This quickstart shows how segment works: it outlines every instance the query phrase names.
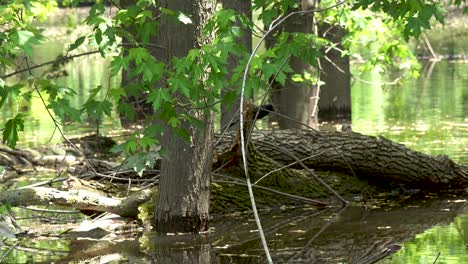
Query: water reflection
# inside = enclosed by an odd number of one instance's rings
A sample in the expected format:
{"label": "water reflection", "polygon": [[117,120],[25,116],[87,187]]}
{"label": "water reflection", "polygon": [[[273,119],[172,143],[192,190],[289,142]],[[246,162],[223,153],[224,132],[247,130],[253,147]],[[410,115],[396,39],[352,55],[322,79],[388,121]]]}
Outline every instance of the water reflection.
{"label": "water reflection", "polygon": [[430,154],[446,154],[451,158],[462,163],[468,163],[468,115],[468,64],[444,61],[426,65],[419,80],[406,81],[402,87],[382,87],[374,83],[384,82],[384,76],[377,74],[368,74],[362,78],[374,82],[370,84],[356,81],[352,88],[352,100],[353,130],[370,135],[382,135],[390,139],[406,145],[411,148]]}
{"label": "water reflection", "polygon": [[[401,244],[403,249],[388,258],[381,263],[432,263],[440,251],[439,263],[468,263],[468,207],[465,199],[448,196],[444,198],[433,198],[423,202],[406,201],[399,204],[390,204],[381,208],[374,208],[370,205],[361,207],[351,207],[343,209],[326,209],[321,211],[311,208],[295,208],[273,211],[264,211],[260,215],[272,256],[275,263],[351,263],[357,259],[368,259],[383,253],[372,249],[377,243],[398,250]],[[121,263],[266,263],[253,216],[249,213],[239,215],[219,216],[212,219],[210,232],[200,235],[161,236],[154,234],[149,234],[139,237],[132,236],[116,240],[109,237],[98,240],[55,239],[53,243],[59,245],[61,254],[37,256],[22,252],[18,249],[8,260],[25,260],[61,263],[67,263],[75,261],[95,261]],[[28,243],[32,247],[45,244],[43,240]],[[49,248],[58,252],[52,243]],[[63,250],[68,251],[68,255],[63,257]]]}

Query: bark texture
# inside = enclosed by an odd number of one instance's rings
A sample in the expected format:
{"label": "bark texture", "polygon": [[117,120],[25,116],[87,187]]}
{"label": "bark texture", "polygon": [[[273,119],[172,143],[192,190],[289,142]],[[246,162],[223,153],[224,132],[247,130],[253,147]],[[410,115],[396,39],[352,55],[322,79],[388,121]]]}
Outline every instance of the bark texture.
{"label": "bark texture", "polygon": [[[451,160],[446,155],[436,156],[431,156],[410,149],[401,144],[389,140],[383,137],[366,136],[358,133],[326,132],[320,132],[308,130],[280,130],[276,131],[257,131],[252,134],[252,142],[261,153],[268,153],[269,158],[279,163],[286,164],[294,162],[292,158],[282,152],[277,148],[273,148],[270,143],[275,144],[293,153],[300,159],[306,159],[302,162],[310,168],[321,170],[343,171],[352,175],[351,169],[361,178],[365,178],[383,186],[385,182],[401,183],[419,188],[426,188],[435,187],[439,188],[462,187],[468,185],[468,168]],[[225,135],[216,148],[216,153],[222,153],[227,151],[235,135]],[[255,168],[255,165],[248,165]]]}
{"label": "bark texture", "polygon": [[329,40],[337,46],[333,49],[327,49],[324,51],[326,58],[320,58],[321,68],[321,80],[326,83],[320,88],[319,113],[319,121],[338,121],[348,123],[351,121],[351,99],[350,68],[349,56],[342,56],[341,52],[344,48],[341,42],[346,33],[346,30],[336,25],[331,25],[324,23],[326,24],[320,26],[320,35]]}
{"label": "bark texture", "polygon": [[[208,229],[210,184],[212,156],[213,118],[212,112],[193,109],[187,113],[203,122],[203,127],[198,127],[182,120],[180,127],[188,132],[191,140],[186,140],[176,134],[173,128],[167,124],[165,128],[161,143],[167,154],[163,159],[161,165],[160,190],[156,212],[156,230],[162,233],[169,233],[186,232],[195,233]],[[194,24],[183,24],[163,15],[161,22],[161,40],[171,56],[184,57],[190,49],[199,47],[202,43],[201,30],[215,10],[215,1],[209,0],[186,1],[182,0],[160,1],[163,7],[181,12],[192,17]],[[183,109],[176,109],[180,114]],[[210,41],[206,37],[203,41]]]}
{"label": "bark texture", "polygon": [[[317,101],[317,91],[318,87],[315,85],[311,85],[306,82],[299,83],[291,80],[289,75],[284,86],[275,81],[273,88],[272,100],[277,112],[289,118],[278,116],[278,121],[279,127],[283,129],[302,128],[306,128],[302,123],[313,128],[317,128],[317,118],[318,114]],[[311,13],[303,16],[294,16],[285,21],[282,29],[284,32],[295,33],[295,32],[313,34],[313,24],[314,18]],[[293,57],[289,60],[289,64],[295,73],[300,74],[309,73],[316,76],[314,68],[308,63],[303,61],[303,58]]]}

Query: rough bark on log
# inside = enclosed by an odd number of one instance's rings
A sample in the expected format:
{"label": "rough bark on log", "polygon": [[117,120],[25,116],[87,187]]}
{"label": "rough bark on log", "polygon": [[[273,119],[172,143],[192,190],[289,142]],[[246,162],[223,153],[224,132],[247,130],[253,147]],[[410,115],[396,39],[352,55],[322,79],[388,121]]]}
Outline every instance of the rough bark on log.
{"label": "rough bark on log", "polygon": [[[277,149],[272,148],[271,143],[279,145],[293,153],[300,159],[307,159],[303,161],[310,169],[342,171],[352,174],[351,169],[360,177],[365,177],[372,181],[401,183],[419,188],[428,187],[463,187],[468,185],[468,167],[450,160],[447,156],[431,156],[410,149],[401,144],[389,140],[383,137],[368,136],[357,133],[327,132],[320,132],[308,130],[279,130],[275,131],[254,131],[251,137],[252,142],[260,152],[268,153],[268,157],[280,163],[287,164],[294,162],[294,160]],[[226,152],[234,138],[234,134],[225,135],[216,147],[216,153]],[[261,144],[266,141],[270,144]]]}

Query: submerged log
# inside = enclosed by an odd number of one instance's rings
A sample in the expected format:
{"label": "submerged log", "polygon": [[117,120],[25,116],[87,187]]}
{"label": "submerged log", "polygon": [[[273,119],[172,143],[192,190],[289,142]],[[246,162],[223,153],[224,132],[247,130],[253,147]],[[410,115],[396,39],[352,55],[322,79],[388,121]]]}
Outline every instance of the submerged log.
{"label": "submerged log", "polygon": [[[275,131],[256,131],[252,133],[251,142],[261,153],[267,153],[268,157],[275,161],[286,165],[296,161],[274,146],[279,146],[293,153],[309,167],[318,170],[328,170],[345,172],[352,175],[353,173],[374,183],[384,184],[391,182],[419,188],[460,188],[468,185],[468,167],[450,160],[446,155],[431,156],[410,149],[401,144],[389,140],[381,136],[377,137],[363,135],[358,133],[326,132],[320,132],[308,130],[279,130]],[[235,134],[229,134],[221,138],[215,152],[224,153],[229,151],[230,145],[234,138]],[[262,164],[250,164],[251,167],[262,166]],[[300,168],[296,164],[294,168]]]}

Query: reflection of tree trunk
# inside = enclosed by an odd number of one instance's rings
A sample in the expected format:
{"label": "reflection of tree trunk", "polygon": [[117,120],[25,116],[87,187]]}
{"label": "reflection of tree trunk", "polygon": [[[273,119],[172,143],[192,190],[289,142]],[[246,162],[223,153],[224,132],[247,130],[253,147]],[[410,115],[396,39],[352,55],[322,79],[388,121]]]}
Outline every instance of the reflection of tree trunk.
{"label": "reflection of tree trunk", "polygon": [[[166,125],[161,141],[162,148],[167,152],[161,163],[160,189],[156,212],[156,228],[160,233],[197,232],[208,229],[208,217],[212,155],[212,144],[214,119],[212,113],[203,109],[189,109],[188,113],[204,123],[200,126],[196,126],[185,121],[181,122],[180,128],[188,132],[191,140],[186,140],[174,133],[174,129],[170,125]],[[179,11],[192,17],[193,23],[188,25],[175,21],[166,15],[161,17],[160,32],[161,40],[168,48],[170,56],[183,57],[191,49],[202,45],[201,31],[215,10],[215,1],[207,0],[186,1],[182,0],[163,1],[162,5],[171,10]],[[205,36],[204,42],[210,41],[209,36]],[[184,103],[184,98],[179,95],[179,99]],[[199,77],[200,81],[204,82],[204,77]],[[180,115],[182,109],[176,109]]]}
{"label": "reflection of tree trunk", "polygon": [[[339,262],[348,263],[365,253],[375,242],[386,240],[399,245],[403,242],[414,237],[435,225],[443,226],[453,222],[455,218],[463,209],[463,203],[455,203],[444,200],[433,200],[421,204],[413,201],[403,206],[372,210],[362,207],[350,207],[338,212],[333,208],[317,211],[306,208],[270,211],[261,213],[262,224],[273,255],[274,263],[335,263]],[[197,263],[211,263],[210,255],[229,263],[244,263],[250,260],[254,263],[264,263],[258,253],[261,249],[258,240],[258,234],[251,231],[256,229],[255,223],[251,221],[251,214],[233,216],[217,216],[213,220],[214,231],[204,236],[195,235],[163,236],[146,236],[141,239],[118,242],[79,240],[73,240],[70,245],[70,255],[57,263],[62,263],[108,256],[118,253],[125,258],[148,262],[152,260],[165,260],[157,263],[193,263],[188,257],[196,258]]]}
{"label": "reflection of tree trunk", "polygon": [[327,49],[327,51],[324,58],[320,59],[321,67],[321,80],[325,82],[320,91],[319,110],[319,121],[339,121],[347,123],[351,122],[351,98],[350,75],[350,65],[348,56],[342,56],[340,50],[344,49],[341,43],[342,39],[346,34],[346,31],[342,28],[338,26],[333,26],[326,24],[320,27],[322,37],[327,39],[336,44],[336,49]]}
{"label": "reflection of tree trunk", "polygon": [[[241,0],[223,0],[223,8],[227,9],[231,9],[235,10],[237,14],[246,16],[251,19],[251,1]],[[238,112],[240,102],[240,98],[238,98],[231,107],[225,104],[221,104],[221,128],[226,128],[234,117]],[[252,33],[249,28],[245,28],[239,24],[236,26],[240,26],[244,29],[243,34],[240,40],[241,44],[246,47],[246,51],[250,54],[252,50]],[[238,64],[239,57],[231,57],[230,62],[229,69],[234,69]],[[227,88],[231,90],[235,90],[240,87],[235,86]],[[222,96],[225,96],[227,91],[223,89],[221,93]],[[230,77],[227,78],[230,79]]]}
{"label": "reflection of tree trunk", "polygon": [[164,246],[160,246],[154,249],[150,254],[153,255],[153,259],[156,260],[155,263],[183,263],[200,264],[211,263],[210,246],[209,244],[201,245],[194,246],[191,240],[188,245],[178,245],[171,244]]}
{"label": "reflection of tree trunk", "polygon": [[[289,76],[283,88],[277,81],[274,85],[272,99],[276,109],[280,114],[296,120],[309,126],[315,128],[317,127],[317,109],[313,109],[316,105],[316,97],[317,89],[316,85],[311,86],[305,82],[299,83],[293,82]],[[313,16],[309,15],[303,16],[294,16],[285,21],[283,29],[286,32],[313,33]],[[314,74],[312,66],[307,63],[303,62],[301,58],[292,57],[290,60],[290,65],[294,72],[302,75],[306,72]],[[288,118],[278,117],[279,126],[284,129],[295,128],[305,128],[304,126]]]}

